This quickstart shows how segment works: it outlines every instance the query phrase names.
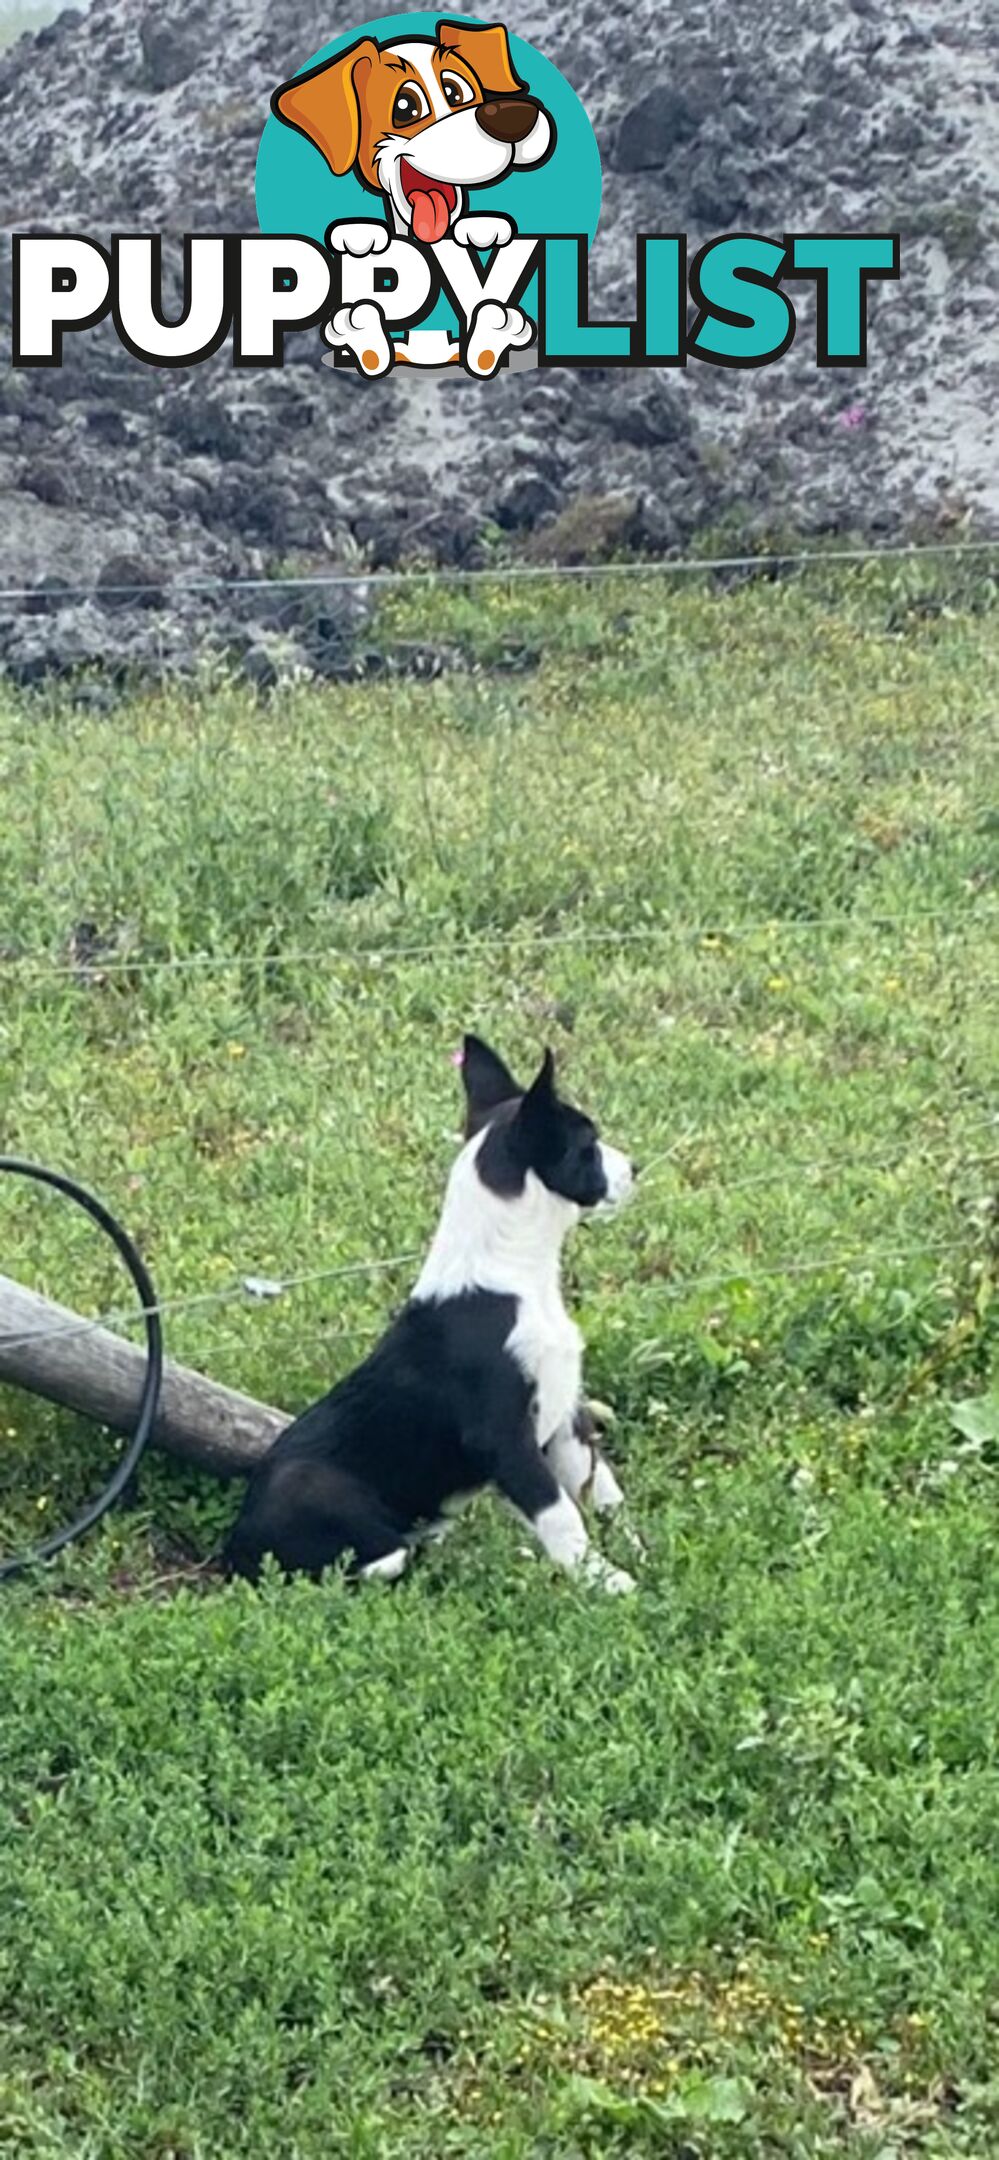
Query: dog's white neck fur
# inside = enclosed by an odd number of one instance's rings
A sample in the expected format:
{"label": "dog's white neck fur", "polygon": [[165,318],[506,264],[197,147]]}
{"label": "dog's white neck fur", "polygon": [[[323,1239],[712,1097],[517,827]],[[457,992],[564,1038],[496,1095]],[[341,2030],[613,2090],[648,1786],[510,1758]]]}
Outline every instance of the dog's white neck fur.
{"label": "dog's white neck fur", "polygon": [[561,1249],[565,1236],[579,1218],[578,1206],[551,1192],[533,1172],[528,1171],[521,1194],[505,1199],[483,1185],[475,1161],[485,1135],[481,1134],[463,1149],[452,1169],[437,1231],[413,1294],[415,1300],[433,1303],[479,1289],[516,1298],[517,1316],[506,1345],[535,1391],[538,1444],[544,1446],[574,1413],[581,1387],[582,1338],[563,1305],[560,1277]]}
{"label": "dog's white neck fur", "polygon": [[559,1296],[561,1246],[581,1213],[575,1204],[552,1192],[529,1170],[521,1194],[503,1199],[481,1181],[476,1159],[486,1134],[481,1133],[463,1148],[452,1167],[437,1231],[412,1296],[419,1301],[443,1300],[476,1289],[521,1297],[555,1291]]}

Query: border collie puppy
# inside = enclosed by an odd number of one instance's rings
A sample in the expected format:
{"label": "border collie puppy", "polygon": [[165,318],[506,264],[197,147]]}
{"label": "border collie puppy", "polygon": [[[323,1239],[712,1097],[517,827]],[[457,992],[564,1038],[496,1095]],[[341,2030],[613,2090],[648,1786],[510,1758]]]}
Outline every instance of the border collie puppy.
{"label": "border collie puppy", "polygon": [[584,1213],[625,1199],[634,1175],[626,1157],[600,1141],[594,1121],[558,1097],[550,1050],[530,1088],[520,1092],[500,1061],[473,1037],[466,1037],[464,1070],[469,1120],[478,1125],[452,1166],[439,1224],[419,1279],[406,1305],[366,1360],[283,1432],[253,1474],[223,1557],[229,1571],[255,1578],[268,1554],[286,1571],[317,1574],[346,1554],[360,1574],[398,1577],[421,1539],[442,1534],[450,1518],[474,1493],[490,1485],[516,1510],[553,1561],[613,1591],[631,1590],[634,1580],[592,1551],[576,1497],[595,1481],[593,1449],[576,1435],[581,1399],[581,1336],[562,1304],[560,1262],[563,1239]]}
{"label": "border collie puppy", "polygon": [[[599,1426],[589,1406],[581,1396],[572,1421],[567,1420],[543,1446],[546,1455],[560,1483],[573,1499],[589,1501],[597,1513],[612,1513],[623,1505],[624,1495],[599,1447]],[[465,1037],[461,1061],[466,1110],[463,1137],[467,1143],[498,1114],[508,1116],[525,1092],[498,1054],[480,1039],[468,1033]],[[631,1528],[625,1533],[633,1549],[640,1554],[643,1546]]]}

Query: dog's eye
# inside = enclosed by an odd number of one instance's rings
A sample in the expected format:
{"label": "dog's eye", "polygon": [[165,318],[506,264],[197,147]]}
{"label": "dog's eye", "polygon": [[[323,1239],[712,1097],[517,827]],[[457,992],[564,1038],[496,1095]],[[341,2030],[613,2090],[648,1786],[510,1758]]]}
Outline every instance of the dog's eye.
{"label": "dog's eye", "polygon": [[458,109],[473,102],[475,94],[473,87],[467,80],[449,72],[441,75],[441,85],[448,104],[454,109]]}
{"label": "dog's eye", "polygon": [[420,87],[412,82],[406,82],[396,96],[392,112],[392,125],[398,127],[410,126],[428,116],[430,108],[426,96]]}

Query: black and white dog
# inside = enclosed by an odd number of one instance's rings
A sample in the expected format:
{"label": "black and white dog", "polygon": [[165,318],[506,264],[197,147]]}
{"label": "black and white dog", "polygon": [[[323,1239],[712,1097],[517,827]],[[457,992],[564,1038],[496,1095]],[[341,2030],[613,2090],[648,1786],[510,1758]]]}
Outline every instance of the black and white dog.
{"label": "black and white dog", "polygon": [[317,1573],[346,1554],[360,1574],[396,1578],[421,1540],[440,1535],[462,1504],[487,1485],[496,1488],[528,1525],[552,1560],[614,1592],[630,1590],[634,1580],[592,1551],[578,1501],[589,1494],[598,1510],[619,1506],[622,1492],[593,1443],[592,1426],[581,1399],[581,1336],[562,1304],[560,1252],[567,1233],[585,1212],[617,1204],[629,1193],[634,1172],[625,1156],[601,1142],[592,1119],[559,1098],[550,1050],[530,1088],[521,1090],[497,1055],[472,1036],[465,1038],[466,1142],[452,1168],[437,1232],[411,1297],[368,1358],[282,1433],[252,1476],[224,1555],[229,1571],[255,1577],[268,1554],[286,1570]]}

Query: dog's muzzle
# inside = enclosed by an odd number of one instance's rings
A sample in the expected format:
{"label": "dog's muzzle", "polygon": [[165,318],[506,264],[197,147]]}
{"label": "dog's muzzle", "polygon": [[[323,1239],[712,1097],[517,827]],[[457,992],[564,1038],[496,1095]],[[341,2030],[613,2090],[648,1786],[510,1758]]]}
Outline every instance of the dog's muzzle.
{"label": "dog's muzzle", "polygon": [[633,1187],[635,1173],[630,1160],[619,1151],[604,1143],[600,1143],[600,1153],[606,1185],[606,1194],[596,1213],[608,1213],[614,1211],[630,1197]]}

